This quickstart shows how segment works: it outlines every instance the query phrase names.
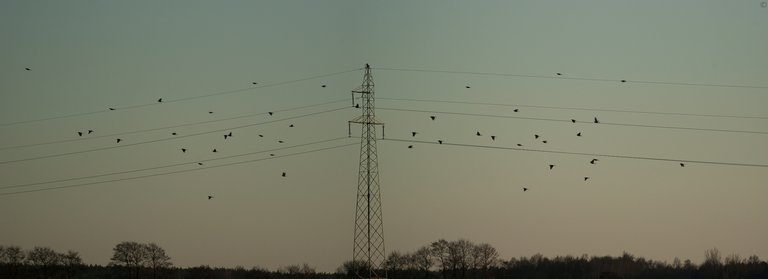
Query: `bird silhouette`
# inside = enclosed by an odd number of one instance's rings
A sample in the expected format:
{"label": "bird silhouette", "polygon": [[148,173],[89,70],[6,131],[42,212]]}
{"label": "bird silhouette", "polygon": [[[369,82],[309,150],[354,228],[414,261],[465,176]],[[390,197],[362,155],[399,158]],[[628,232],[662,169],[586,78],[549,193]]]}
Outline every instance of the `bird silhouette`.
{"label": "bird silhouette", "polygon": [[25,68],[26,71],[31,71],[31,68],[27,68],[29,67]]}
{"label": "bird silhouette", "polygon": [[577,136],[580,137],[582,136],[580,131],[579,133],[578,131]]}
{"label": "bird silhouette", "polygon": [[442,140],[438,140],[438,143],[441,144],[444,142]]}
{"label": "bird silhouette", "polygon": [[556,73],[556,75],[561,76],[562,74],[563,73],[558,73],[560,72]]}
{"label": "bird silhouette", "polygon": [[555,165],[551,164],[549,166],[550,171],[551,170],[552,170]]}
{"label": "bird silhouette", "polygon": [[493,136],[492,134],[491,139],[495,141],[496,136],[494,134]]}
{"label": "bird silhouette", "polygon": [[289,127],[294,127],[294,124],[290,124]]}
{"label": "bird silhouette", "polygon": [[434,116],[430,116],[431,120],[435,120],[436,117]]}
{"label": "bird silhouette", "polygon": [[279,139],[278,143],[284,143],[284,141],[280,140]]}
{"label": "bird silhouette", "polygon": [[225,134],[224,136],[223,134],[225,140],[226,139],[228,138],[228,135]]}
{"label": "bird silhouette", "polygon": [[594,119],[594,123],[601,123],[599,121],[595,116]]}
{"label": "bird silhouette", "polygon": [[282,177],[286,177],[286,172],[282,172]]}
{"label": "bird silhouette", "polygon": [[204,164],[200,162],[196,163],[199,165],[203,165]]}
{"label": "bird silhouette", "polygon": [[584,177],[584,181],[587,181],[589,178],[590,177]]}
{"label": "bird silhouette", "polygon": [[275,156],[275,154],[271,153],[270,156]]}
{"label": "bird silhouette", "polygon": [[116,143],[120,143],[122,140],[123,139],[117,138],[116,141]]}
{"label": "bird silhouette", "polygon": [[82,136],[84,134],[81,132],[77,132],[78,134],[78,136]]}
{"label": "bird silhouette", "polygon": [[680,166],[683,167],[686,165],[684,163],[680,163]]}
{"label": "bird silhouette", "polygon": [[542,143],[546,144],[548,141],[547,140],[543,140]]}
{"label": "bird silhouette", "polygon": [[535,139],[538,139],[540,137],[538,136],[540,135],[536,134],[534,135]]}
{"label": "bird silhouette", "polygon": [[322,85],[320,86],[324,88],[327,86],[324,84]]}
{"label": "bird silhouette", "polygon": [[576,123],[576,120],[575,119],[571,119],[572,124],[573,123]]}
{"label": "bird silhouette", "polygon": [[173,135],[177,135],[177,133],[175,132],[170,133]]}
{"label": "bird silhouette", "polygon": [[467,85],[467,86],[464,87],[468,89],[471,87]]}
{"label": "bird silhouette", "polygon": [[162,102],[163,100],[163,98],[160,98],[156,101],[158,102]]}
{"label": "bird silhouette", "polygon": [[622,83],[625,83],[627,81],[625,80],[621,80]]}
{"label": "bird silhouette", "polygon": [[412,137],[413,137],[417,136],[415,135],[419,133],[416,132],[412,132]]}
{"label": "bird silhouette", "polygon": [[476,133],[476,136],[481,136],[481,134],[478,130]]}
{"label": "bird silhouette", "polygon": [[253,86],[254,85],[258,84],[258,82],[252,82]]}
{"label": "bird silhouette", "polygon": [[512,111],[517,112],[519,111],[519,109],[515,109]]}
{"label": "bird silhouette", "polygon": [[214,197],[210,195],[206,196],[208,197],[208,200],[212,199]]}
{"label": "bird silhouette", "polygon": [[273,115],[273,112],[268,112],[268,113],[270,116]]}
{"label": "bird silhouette", "polygon": [[214,148],[212,151],[212,152],[216,153],[217,151],[218,150]]}
{"label": "bird silhouette", "polygon": [[523,145],[518,143],[517,145],[518,147],[522,147]]}
{"label": "bird silhouette", "polygon": [[94,131],[89,129],[88,132],[88,134],[90,134],[94,132]]}
{"label": "bird silhouette", "polygon": [[116,108],[111,108],[110,106],[109,110],[112,111],[116,110],[114,109]]}
{"label": "bird silhouette", "polygon": [[529,190],[528,188],[523,187],[523,191],[525,192]]}
{"label": "bird silhouette", "polygon": [[211,114],[214,112],[212,111],[207,112],[210,114]]}
{"label": "bird silhouette", "polygon": [[594,164],[598,161],[600,160],[597,159],[592,159],[590,162],[590,164]]}
{"label": "bird silhouette", "polygon": [[413,148],[413,145],[409,145],[408,147],[409,149]]}
{"label": "bird silhouette", "polygon": [[359,104],[355,104],[355,108],[360,108],[360,105]]}
{"label": "bird silhouette", "polygon": [[257,135],[260,137],[265,137],[261,134]]}
{"label": "bird silhouette", "polygon": [[181,150],[184,154],[185,153],[187,149],[185,148],[181,148]]}
{"label": "bird silhouette", "polygon": [[229,136],[230,139],[232,136],[232,132],[228,132],[230,133],[224,135],[224,137],[226,140]]}

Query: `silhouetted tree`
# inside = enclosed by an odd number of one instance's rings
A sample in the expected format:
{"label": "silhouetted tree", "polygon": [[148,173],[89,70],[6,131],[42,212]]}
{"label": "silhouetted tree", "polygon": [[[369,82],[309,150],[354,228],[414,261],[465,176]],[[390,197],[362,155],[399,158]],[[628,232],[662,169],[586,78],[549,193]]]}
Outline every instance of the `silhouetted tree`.
{"label": "silhouetted tree", "polygon": [[144,244],[145,254],[144,265],[151,269],[153,277],[151,278],[157,278],[159,272],[163,270],[172,266],[172,264],[170,261],[170,257],[166,255],[165,250],[156,244],[154,243]]}
{"label": "silhouetted tree", "polygon": [[117,244],[113,249],[113,255],[111,259],[110,265],[117,266],[121,266],[127,268],[129,271],[129,276],[132,272],[134,278],[138,279],[142,267],[146,257],[147,252],[146,246],[140,243],[127,241]]}
{"label": "silhouetted tree", "polygon": [[433,254],[430,248],[426,246],[420,248],[412,254],[410,258],[414,267],[424,273],[424,279],[428,279],[430,270],[434,264]]}
{"label": "silhouetted tree", "polygon": [[24,262],[25,254],[21,248],[17,246],[0,246],[0,265],[3,265],[0,268],[0,275],[4,274],[9,278],[19,278],[20,269]]}
{"label": "silhouetted tree", "polygon": [[27,253],[26,260],[27,264],[33,268],[39,277],[44,279],[52,277],[55,271],[56,267],[61,265],[62,260],[59,253],[55,252],[53,249],[46,247],[35,247]]}
{"label": "silhouetted tree", "polygon": [[69,250],[64,254],[60,254],[59,256],[61,260],[62,265],[64,266],[65,270],[64,269],[65,278],[74,278],[78,272],[83,266],[82,260],[77,252]]}

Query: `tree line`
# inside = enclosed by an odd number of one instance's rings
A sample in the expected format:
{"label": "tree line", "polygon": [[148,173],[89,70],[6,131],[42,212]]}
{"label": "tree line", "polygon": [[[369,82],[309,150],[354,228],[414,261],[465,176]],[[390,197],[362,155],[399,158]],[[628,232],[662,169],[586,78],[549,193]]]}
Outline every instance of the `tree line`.
{"label": "tree line", "polygon": [[[607,256],[560,256],[548,258],[540,254],[502,259],[494,247],[486,243],[476,243],[463,239],[451,241],[440,239],[410,252],[391,251],[383,265],[389,278],[400,279],[479,279],[512,278],[537,279],[552,278],[575,279],[679,279],[742,278],[747,279],[768,278],[768,263],[754,255],[744,258],[735,253],[724,257],[717,248],[706,250],[704,263],[696,264],[689,260],[674,259],[671,263],[651,260],[635,256],[626,252],[617,257]],[[86,265],[75,251],[58,252],[48,247],[35,247],[27,251],[17,246],[0,246],[0,278],[38,278],[42,279],[75,278],[126,278],[137,279],[141,278],[206,279],[224,278],[229,279],[286,279],[293,278],[336,279],[359,278],[355,275],[366,269],[365,263],[346,261],[333,273],[320,273],[307,263],[285,266],[273,271],[258,267],[247,269],[243,267],[223,268],[204,266],[181,268],[174,266],[163,248],[154,243],[142,243],[126,241],[116,244],[108,265]]]}

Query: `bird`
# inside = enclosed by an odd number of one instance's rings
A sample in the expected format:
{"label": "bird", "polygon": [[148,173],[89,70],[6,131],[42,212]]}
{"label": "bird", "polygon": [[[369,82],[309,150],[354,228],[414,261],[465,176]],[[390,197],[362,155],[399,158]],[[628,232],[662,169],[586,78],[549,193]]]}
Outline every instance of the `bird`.
{"label": "bird", "polygon": [[110,111],[114,111],[116,109],[111,107],[109,109]]}
{"label": "bird", "polygon": [[599,121],[595,116],[594,119],[594,123],[601,123]]}
{"label": "bird", "polygon": [[621,80],[622,83],[625,83],[627,81],[625,80]]}
{"label": "bird", "polygon": [[228,135],[225,134],[224,136],[223,134],[225,140],[226,139],[228,138]]}
{"label": "bird", "polygon": [[218,150],[214,148],[212,151],[212,152],[216,153],[217,151]]}
{"label": "bird", "polygon": [[255,82],[255,81],[251,83],[254,85],[258,84],[258,82]]}
{"label": "bird", "polygon": [[79,136],[82,136],[84,134],[81,132],[77,132]]}
{"label": "bird", "polygon": [[491,139],[495,141],[496,136],[494,134],[493,136],[492,134]]}
{"label": "bird", "polygon": [[573,123],[576,123],[576,120],[575,119],[571,119],[572,124]]}
{"label": "bird", "polygon": [[212,111],[207,112],[210,114],[211,114],[214,112]]}
{"label": "bird", "polygon": [[579,137],[581,137],[581,132],[578,132],[577,135]]}
{"label": "bird", "polygon": [[208,197],[208,200],[212,199],[214,197],[210,195],[206,196]]}
{"label": "bird", "polygon": [[560,72],[556,73],[556,75],[561,76],[562,74],[563,73],[558,73]]}
{"label": "bird", "polygon": [[123,139],[117,138],[116,141],[116,143],[120,143],[122,140]]}
{"label": "bird", "polygon": [[538,139],[540,137],[538,136],[540,135],[536,134],[534,135],[535,139]]}
{"label": "bird", "polygon": [[31,71],[31,68],[27,68],[29,67],[25,68],[26,71]]}
{"label": "bird", "polygon": [[527,188],[523,187],[523,190],[524,192],[530,190]]}
{"label": "bird", "polygon": [[590,162],[590,164],[594,164],[598,161],[600,160],[597,159],[592,159]]}
{"label": "bird", "polygon": [[232,137],[232,132],[229,132],[228,135],[230,137]]}
{"label": "bird", "polygon": [[268,113],[270,116],[273,115],[273,112],[268,112]]}
{"label": "bird", "polygon": [[684,168],[685,164],[681,162],[680,165],[682,168],[683,166]]}
{"label": "bird", "polygon": [[555,165],[551,164],[549,166],[550,171],[551,170],[552,170]]}
{"label": "bird", "polygon": [[89,129],[88,132],[88,134],[90,134],[94,132],[94,131]]}
{"label": "bird", "polygon": [[289,127],[294,127],[294,124],[290,124]]}
{"label": "bird", "polygon": [[468,89],[471,87],[467,85],[467,86],[464,87]]}
{"label": "bird", "polygon": [[515,109],[512,111],[517,112],[519,111],[519,109]]}
{"label": "bird", "polygon": [[418,134],[417,132],[410,132],[412,133],[412,137],[415,137],[417,133]]}
{"label": "bird", "polygon": [[187,149],[185,148],[181,148],[181,150],[184,154],[185,153]]}
{"label": "bird", "polygon": [[175,132],[170,133],[173,135],[177,135],[177,133]]}
{"label": "bird", "polygon": [[260,137],[263,137],[263,135],[261,134],[257,135]]}
{"label": "bird", "polygon": [[430,116],[431,120],[435,120],[436,117],[434,116]]}
{"label": "bird", "polygon": [[360,108],[360,105],[359,104],[355,104],[355,108]]}
{"label": "bird", "polygon": [[478,130],[476,133],[476,136],[481,136],[481,134]]}
{"label": "bird", "polygon": [[327,86],[324,84],[322,85],[320,86],[324,88]]}
{"label": "bird", "polygon": [[409,145],[408,147],[409,149],[413,148],[413,145]]}
{"label": "bird", "polygon": [[587,181],[589,178],[590,177],[584,177],[584,181]]}
{"label": "bird", "polygon": [[523,145],[518,143],[517,145],[518,147],[522,147]]}
{"label": "bird", "polygon": [[278,143],[284,143],[284,141],[280,140],[279,139]]}
{"label": "bird", "polygon": [[158,102],[162,102],[163,98],[160,98],[156,101]]}
{"label": "bird", "polygon": [[442,140],[438,140],[438,143],[441,144],[444,142]]}
{"label": "bird", "polygon": [[286,172],[282,172],[282,177],[286,177]]}
{"label": "bird", "polygon": [[271,153],[270,156],[275,156],[275,154]]}
{"label": "bird", "polygon": [[543,140],[542,143],[546,144],[548,141],[547,140]]}
{"label": "bird", "polygon": [[201,162],[196,163],[199,165],[203,165],[203,163]]}

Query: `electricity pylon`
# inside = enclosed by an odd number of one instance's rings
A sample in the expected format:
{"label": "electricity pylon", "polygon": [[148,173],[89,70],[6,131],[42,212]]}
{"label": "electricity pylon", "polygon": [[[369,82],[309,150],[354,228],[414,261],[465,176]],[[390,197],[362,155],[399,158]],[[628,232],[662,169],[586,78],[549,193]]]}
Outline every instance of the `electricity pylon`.
{"label": "electricity pylon", "polygon": [[354,235],[353,262],[357,276],[361,278],[386,278],[386,269],[383,265],[385,260],[385,252],[378,166],[377,157],[376,134],[376,125],[382,125],[382,138],[384,134],[384,125],[376,120],[375,113],[374,83],[371,72],[370,66],[366,63],[364,78],[361,86],[352,91],[353,104],[357,93],[363,104],[357,103],[362,110],[362,115],[348,122],[351,137],[351,123],[361,124],[362,128],[359,172],[358,181]]}

